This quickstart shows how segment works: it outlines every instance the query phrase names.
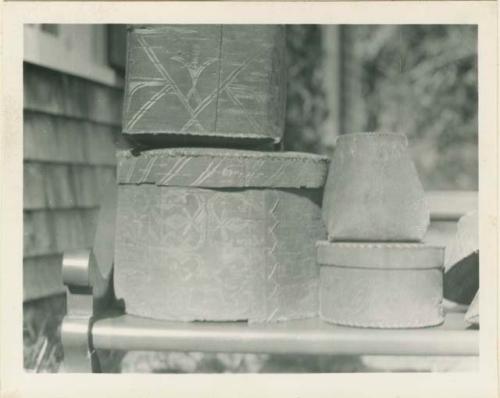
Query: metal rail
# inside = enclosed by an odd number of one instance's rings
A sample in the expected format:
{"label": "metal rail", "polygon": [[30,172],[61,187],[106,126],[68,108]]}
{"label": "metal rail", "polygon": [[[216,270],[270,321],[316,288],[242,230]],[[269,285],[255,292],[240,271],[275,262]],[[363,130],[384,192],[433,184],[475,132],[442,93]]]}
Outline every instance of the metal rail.
{"label": "metal rail", "polygon": [[100,320],[93,325],[92,336],[94,347],[98,349],[188,351],[261,353],[337,355],[479,355],[478,330],[467,329],[462,313],[452,313],[447,315],[445,323],[441,326],[417,329],[369,329],[346,327],[325,323],[318,319],[299,320],[280,323],[262,324],[248,324],[244,322],[217,323],[213,322],[197,322],[193,323],[158,321],[126,315]]}

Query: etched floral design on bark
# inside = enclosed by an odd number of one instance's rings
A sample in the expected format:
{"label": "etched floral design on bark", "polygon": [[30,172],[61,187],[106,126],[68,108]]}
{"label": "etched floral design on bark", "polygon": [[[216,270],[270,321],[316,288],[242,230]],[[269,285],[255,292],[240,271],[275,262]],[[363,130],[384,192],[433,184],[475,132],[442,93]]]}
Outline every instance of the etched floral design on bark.
{"label": "etched floral design on bark", "polygon": [[[162,319],[189,320],[228,320],[273,321],[313,316],[317,307],[317,269],[314,258],[314,241],[326,238],[320,218],[319,204],[310,198],[320,195],[300,194],[299,190],[247,189],[228,188],[214,189],[195,187],[165,186],[159,187],[152,184],[122,184],[119,188],[115,261],[115,286],[118,296],[126,301],[128,313]],[[299,227],[309,223],[318,225],[310,228]],[[294,217],[300,210],[300,216]]]}
{"label": "etched floral design on bark", "polygon": [[161,196],[161,206],[162,208],[160,221],[162,226],[161,235],[164,246],[171,247],[180,252],[191,251],[198,249],[204,245],[206,240],[206,215],[204,211],[204,201],[202,195],[198,195],[191,191],[169,189]]}
{"label": "etched floral design on bark", "polygon": [[264,246],[265,244],[263,231],[264,227],[262,216],[263,208],[263,202],[257,198],[262,194],[256,191],[252,194],[246,195],[240,192],[232,192],[216,193],[210,200],[207,207],[210,221],[210,239],[215,244],[224,245],[228,244],[232,246],[247,247]]}

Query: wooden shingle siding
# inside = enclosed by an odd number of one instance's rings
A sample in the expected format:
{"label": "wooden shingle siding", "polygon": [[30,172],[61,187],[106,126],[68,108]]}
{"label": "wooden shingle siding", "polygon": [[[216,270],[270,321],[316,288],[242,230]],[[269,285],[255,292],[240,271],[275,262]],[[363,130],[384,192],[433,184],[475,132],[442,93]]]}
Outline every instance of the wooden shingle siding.
{"label": "wooden shingle siding", "polygon": [[87,157],[85,141],[86,136],[85,123],[74,120],[69,120],[51,115],[34,113],[25,110],[24,115],[24,160],[30,160],[72,163],[87,163]]}
{"label": "wooden shingle siding", "polygon": [[27,63],[24,63],[24,109],[38,111],[50,114],[60,115],[117,126],[121,124],[121,111],[122,91],[117,89],[76,77]]}
{"label": "wooden shingle siding", "polygon": [[101,201],[101,196],[103,188],[112,181],[114,181],[115,171],[115,167],[91,167],[71,166],[72,178],[74,183],[76,204],[80,207],[95,207],[100,205]]}
{"label": "wooden shingle siding", "polygon": [[115,143],[120,137],[120,128],[116,126],[104,125],[92,122],[24,110],[24,159],[48,162],[100,165],[115,165]]}
{"label": "wooden shingle siding", "polygon": [[70,178],[70,170],[68,166],[50,165],[44,165],[45,177],[45,188],[48,207],[53,208],[70,207],[76,207],[76,202],[73,185],[73,182]]}
{"label": "wooden shingle siding", "polygon": [[28,163],[25,162],[23,169],[23,180],[24,184],[23,195],[23,208],[25,209],[43,208],[47,207],[47,201],[45,193],[44,178],[43,171],[38,164]]}
{"label": "wooden shingle siding", "polygon": [[44,163],[28,161],[24,163],[24,210],[53,209],[90,208],[100,206],[101,191],[113,178],[115,174],[115,166],[96,166],[81,164]]}
{"label": "wooden shingle siding", "polygon": [[104,186],[114,183],[116,142],[121,139],[121,106],[122,88],[112,87],[31,64],[24,63],[24,203],[24,260],[23,264],[24,296],[25,301],[44,297],[64,291],[61,276],[61,261],[63,251],[90,248],[94,239],[96,219]]}
{"label": "wooden shingle siding", "polygon": [[23,247],[24,257],[39,255],[56,253],[56,248],[53,224],[53,219],[47,211],[26,212],[25,210],[23,218]]}
{"label": "wooden shingle siding", "polygon": [[31,300],[45,297],[64,292],[64,287],[62,284],[62,278],[60,265],[62,261],[62,257],[61,253],[56,255],[41,256],[29,258],[25,258],[23,264],[23,293],[24,300]]}
{"label": "wooden shingle siding", "polygon": [[58,254],[68,250],[90,248],[95,231],[95,224],[98,208],[84,209],[75,208],[73,209],[47,210],[41,210],[25,211],[24,216],[24,257],[42,256],[49,255]]}

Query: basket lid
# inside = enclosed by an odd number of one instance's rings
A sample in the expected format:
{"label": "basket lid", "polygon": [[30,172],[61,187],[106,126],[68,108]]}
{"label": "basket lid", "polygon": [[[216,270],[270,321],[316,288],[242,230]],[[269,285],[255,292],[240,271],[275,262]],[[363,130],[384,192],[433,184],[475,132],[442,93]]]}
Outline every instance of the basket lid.
{"label": "basket lid", "polygon": [[444,260],[444,247],[433,246],[421,243],[379,243],[357,242],[336,242],[320,241],[316,243],[317,249],[317,262],[322,265],[329,265],[343,267],[368,268],[391,269],[416,269],[443,268]]}
{"label": "basket lid", "polygon": [[295,152],[279,152],[205,148],[169,148],[144,151],[135,156],[132,151],[119,151],[117,155],[118,171],[118,184],[155,184],[161,186],[185,186],[214,188],[261,187],[286,188],[321,188],[325,184],[329,161],[327,157],[314,154]]}

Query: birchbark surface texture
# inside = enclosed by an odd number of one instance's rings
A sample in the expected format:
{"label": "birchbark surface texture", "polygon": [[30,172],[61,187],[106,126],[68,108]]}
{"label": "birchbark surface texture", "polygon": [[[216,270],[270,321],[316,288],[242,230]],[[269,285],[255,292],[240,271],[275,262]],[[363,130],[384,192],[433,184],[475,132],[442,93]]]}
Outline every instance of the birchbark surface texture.
{"label": "birchbark surface texture", "polygon": [[159,143],[208,144],[212,138],[219,146],[243,144],[249,146],[264,142],[279,143],[282,139],[284,126],[286,87],[285,40],[285,28],[279,25],[149,25],[145,26],[130,26],[128,34],[128,52],[126,78],[123,132],[137,140]]}
{"label": "birchbark surface texture", "polygon": [[334,241],[421,241],[426,233],[430,220],[429,212],[420,180],[407,148],[407,140],[404,135],[388,133],[356,133],[343,135],[338,138],[326,184],[323,208],[323,217],[328,230],[329,240]]}
{"label": "birchbark surface texture", "polygon": [[320,317],[325,321],[348,326],[380,328],[414,328],[438,325],[444,321],[442,304],[443,296],[443,271],[444,249],[420,244],[400,244],[344,243],[318,242],[318,261],[320,265]]}
{"label": "birchbark surface texture", "polygon": [[[125,299],[127,313],[159,319],[191,321],[196,320],[227,321],[231,320],[276,321],[317,316],[318,307],[318,282],[319,270],[316,264],[315,242],[326,237],[320,209],[323,185],[326,178],[327,159],[317,155],[210,149],[171,149],[153,151],[138,156],[150,159],[146,164],[126,153],[119,155],[119,181],[115,266],[115,288],[118,296]],[[308,171],[304,174],[296,173],[299,168]],[[205,168],[199,167],[211,158]],[[177,166],[172,168],[171,161],[177,162]],[[260,186],[248,183],[261,182]],[[284,178],[272,178],[281,174]]]}

